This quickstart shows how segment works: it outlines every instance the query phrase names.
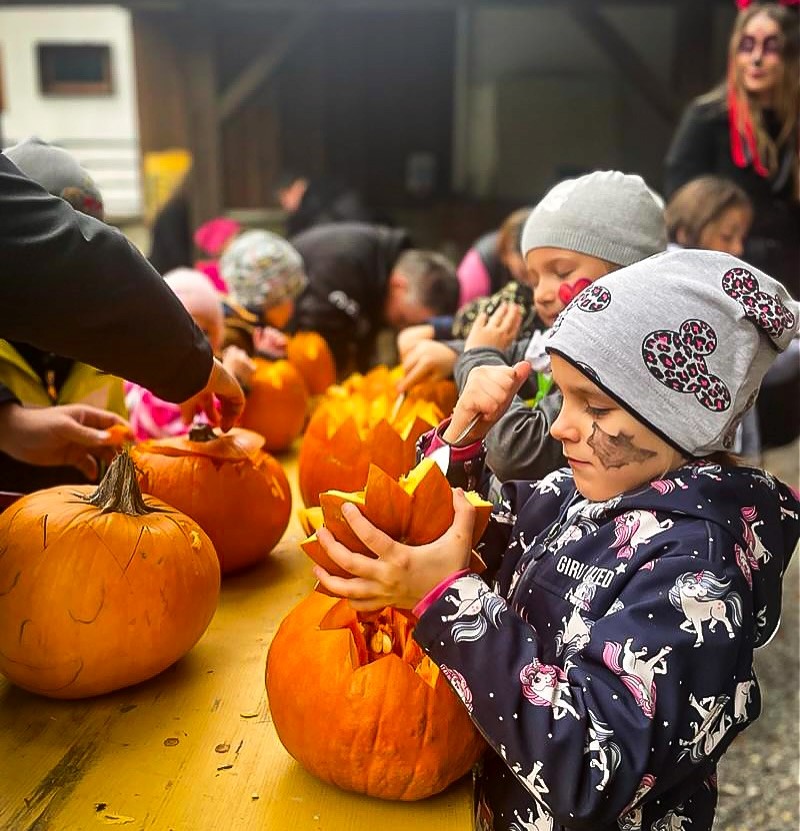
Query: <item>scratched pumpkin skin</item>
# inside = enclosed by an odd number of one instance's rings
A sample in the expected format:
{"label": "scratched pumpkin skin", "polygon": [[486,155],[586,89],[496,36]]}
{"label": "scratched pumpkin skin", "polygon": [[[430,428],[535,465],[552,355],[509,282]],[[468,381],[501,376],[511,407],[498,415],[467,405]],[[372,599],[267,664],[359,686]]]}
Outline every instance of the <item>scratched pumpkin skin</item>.
{"label": "scratched pumpkin skin", "polygon": [[[343,789],[389,800],[419,800],[439,792],[469,771],[486,747],[468,714],[472,697],[462,678],[451,670],[439,669],[410,636],[416,621],[410,613],[391,608],[368,614],[356,613],[347,602],[312,591],[282,622],[269,649],[266,671],[266,685],[273,724],[284,748],[312,774]],[[456,697],[450,683],[461,691],[465,704]]]}
{"label": "scratched pumpkin skin", "polygon": [[219,558],[222,573],[227,574],[248,566],[266,557],[283,536],[291,516],[292,497],[286,474],[276,459],[261,450],[264,438],[251,431],[236,428],[221,436],[204,425],[192,429],[188,436],[148,441],[134,447],[131,454],[137,467],[142,490],[161,499],[194,519],[211,538]]}
{"label": "scratched pumpkin skin", "polygon": [[197,523],[156,498],[140,496],[131,459],[125,453],[116,458],[97,490],[90,486],[62,486],[32,493],[15,502],[0,517],[0,666],[3,675],[24,689],[52,698],[83,698],[120,689],[157,675],[188,652],[205,632],[216,609],[220,587],[219,563],[211,541]]}

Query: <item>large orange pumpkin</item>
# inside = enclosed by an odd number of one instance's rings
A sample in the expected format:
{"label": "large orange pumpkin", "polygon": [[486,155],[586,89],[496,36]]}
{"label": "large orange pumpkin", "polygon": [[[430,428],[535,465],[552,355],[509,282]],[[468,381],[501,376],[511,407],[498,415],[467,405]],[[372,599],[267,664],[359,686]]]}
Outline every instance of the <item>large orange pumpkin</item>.
{"label": "large orange pumpkin", "polygon": [[139,473],[139,481],[143,491],[154,495],[191,517],[206,531],[215,546],[224,575],[265,558],[283,536],[291,515],[291,491],[283,468],[274,458],[262,451],[263,437],[253,432],[235,428],[227,434],[218,435],[207,426],[194,427],[187,437],[145,441],[131,451]]}
{"label": "large orange pumpkin", "polygon": [[125,454],[116,457],[99,487],[62,486],[32,493],[15,502],[0,518],[0,670],[10,681],[32,692],[56,698],[82,698],[126,687],[154,676],[178,660],[199,640],[213,617],[220,591],[220,569],[213,545],[197,523],[156,498],[140,496],[132,460]]}
{"label": "large orange pumpkin", "polygon": [[443,674],[410,637],[416,620],[408,613],[390,608],[366,615],[357,614],[347,602],[314,592],[300,603],[283,621],[270,646],[266,670],[266,683],[271,714],[278,736],[289,753],[314,775],[343,789],[391,800],[417,800],[435,794],[466,773],[478,759],[485,746],[464,705],[451,690]]}
{"label": "large orange pumpkin", "polygon": [[[398,482],[376,466],[370,465],[366,487],[363,491],[351,493],[330,490],[320,495],[320,514],[311,509],[301,518],[301,524],[315,532],[300,545],[308,556],[332,574],[343,577],[353,576],[330,558],[317,540],[316,530],[321,522],[336,539],[352,551],[374,556],[352,531],[341,511],[342,505],[347,502],[355,503],[367,519],[394,540],[411,545],[424,545],[442,536],[453,523],[452,490],[446,478],[433,459],[423,459],[407,476],[401,476]],[[477,543],[486,529],[493,504],[484,500],[476,492],[467,492],[466,496],[477,510],[473,533],[473,546]],[[481,572],[485,564],[474,554],[471,568]]]}
{"label": "large orange pumpkin", "polygon": [[287,346],[287,360],[298,370],[304,381],[308,390],[311,395],[319,395],[336,382],[336,367],[332,352],[325,339],[319,334],[315,332],[298,332],[289,339]]}
{"label": "large orange pumpkin", "polygon": [[309,401],[308,392],[299,371],[286,360],[270,361],[255,358],[256,368],[250,382],[250,389],[240,424],[244,427],[257,432],[264,437],[264,449],[269,452],[279,452],[287,449],[302,431],[306,420]]}

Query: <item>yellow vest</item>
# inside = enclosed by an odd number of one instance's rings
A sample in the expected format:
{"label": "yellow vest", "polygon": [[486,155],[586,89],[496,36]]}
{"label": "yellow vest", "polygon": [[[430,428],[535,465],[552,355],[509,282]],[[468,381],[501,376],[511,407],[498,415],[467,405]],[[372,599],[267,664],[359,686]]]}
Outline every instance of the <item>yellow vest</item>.
{"label": "yellow vest", "polygon": [[65,382],[59,391],[57,400],[52,402],[43,381],[11,344],[7,341],[0,339],[0,380],[25,406],[42,407],[65,404],[82,403],[114,412],[126,418],[128,414],[125,406],[123,384],[121,379],[79,362],[74,362]]}

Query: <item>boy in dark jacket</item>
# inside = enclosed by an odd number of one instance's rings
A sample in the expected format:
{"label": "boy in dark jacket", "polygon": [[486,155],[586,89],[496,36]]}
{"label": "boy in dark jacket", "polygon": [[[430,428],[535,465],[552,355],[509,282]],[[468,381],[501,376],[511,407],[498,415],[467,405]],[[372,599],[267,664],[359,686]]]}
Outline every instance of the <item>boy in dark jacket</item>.
{"label": "boy in dark jacket", "polygon": [[290,242],[303,258],[308,284],[295,303],[295,311],[290,326],[293,331],[313,330],[323,335],[332,349],[340,375],[348,375],[354,368],[363,372],[376,363],[375,342],[379,331],[385,327],[397,330],[420,323],[439,315],[453,315],[458,301],[459,286],[453,265],[439,253],[411,249],[406,231],[381,226],[353,223],[319,225],[293,238]]}

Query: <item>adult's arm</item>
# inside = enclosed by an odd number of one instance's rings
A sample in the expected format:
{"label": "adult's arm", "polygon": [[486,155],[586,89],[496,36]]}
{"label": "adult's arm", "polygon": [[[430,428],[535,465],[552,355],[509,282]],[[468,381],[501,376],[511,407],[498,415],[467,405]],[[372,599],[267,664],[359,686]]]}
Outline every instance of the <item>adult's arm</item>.
{"label": "adult's arm", "polygon": [[161,277],[120,232],[72,209],[65,201],[52,196],[21,173],[7,158],[0,154],[0,337],[28,342],[42,349],[70,357],[145,386],[160,397],[172,401],[186,400],[206,387],[212,368],[212,352],[207,340]]}
{"label": "adult's arm", "polygon": [[715,131],[708,106],[692,104],[685,111],[674,136],[665,160],[664,196],[668,199],[683,185],[700,176],[716,173],[715,152]]}

